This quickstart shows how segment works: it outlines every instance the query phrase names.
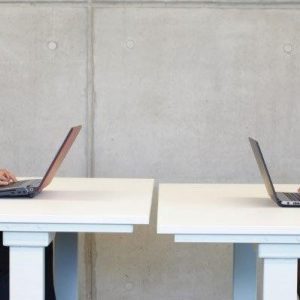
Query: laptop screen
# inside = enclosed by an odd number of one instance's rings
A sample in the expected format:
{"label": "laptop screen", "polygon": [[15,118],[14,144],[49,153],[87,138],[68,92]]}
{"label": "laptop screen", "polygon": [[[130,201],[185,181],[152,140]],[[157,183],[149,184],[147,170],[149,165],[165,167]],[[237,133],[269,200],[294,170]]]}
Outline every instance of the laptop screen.
{"label": "laptop screen", "polygon": [[259,145],[257,141],[249,137],[249,140],[257,163],[262,177],[264,181],[267,191],[271,198],[276,201],[276,199],[277,199],[275,190],[270,176],[265,162]]}
{"label": "laptop screen", "polygon": [[42,180],[38,189],[39,192],[43,190],[46,186],[50,184],[57,171],[68,152],[80,131],[82,127],[81,124],[80,126],[74,127],[71,128],[64,141],[51,164]]}

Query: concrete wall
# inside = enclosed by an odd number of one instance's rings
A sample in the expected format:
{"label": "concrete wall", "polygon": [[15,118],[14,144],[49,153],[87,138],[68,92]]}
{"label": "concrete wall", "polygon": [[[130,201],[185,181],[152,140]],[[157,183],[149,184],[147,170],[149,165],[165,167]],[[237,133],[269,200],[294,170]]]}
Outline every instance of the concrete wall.
{"label": "concrete wall", "polygon": [[[86,2],[76,1],[38,2],[14,2],[9,0],[0,4],[0,101],[1,165],[11,169],[20,175],[42,175],[55,150],[71,124],[84,123],[84,130],[60,171],[61,176],[151,177],[163,182],[261,182],[246,138],[251,135],[259,139],[275,182],[300,182],[300,129],[298,118],[300,111],[300,81],[299,77],[300,21],[299,1],[250,1],[246,2],[156,1],[125,2],[113,1]],[[230,245],[202,245],[174,244],[172,237],[155,235],[157,196],[156,190],[151,225],[137,227],[133,235],[81,235],[80,240],[81,266],[81,298],[95,300],[162,300],[231,299],[232,249]]]}

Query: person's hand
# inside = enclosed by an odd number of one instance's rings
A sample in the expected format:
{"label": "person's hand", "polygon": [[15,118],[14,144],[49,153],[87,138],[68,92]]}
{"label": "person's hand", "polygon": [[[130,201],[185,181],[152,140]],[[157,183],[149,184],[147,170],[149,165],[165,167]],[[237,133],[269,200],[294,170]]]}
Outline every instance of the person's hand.
{"label": "person's hand", "polygon": [[14,174],[11,172],[5,169],[0,169],[0,186],[7,185],[11,183],[16,182],[17,180]]}

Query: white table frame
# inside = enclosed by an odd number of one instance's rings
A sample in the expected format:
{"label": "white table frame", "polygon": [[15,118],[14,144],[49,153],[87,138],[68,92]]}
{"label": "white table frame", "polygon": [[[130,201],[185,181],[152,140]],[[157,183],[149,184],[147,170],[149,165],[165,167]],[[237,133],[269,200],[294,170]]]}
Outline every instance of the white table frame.
{"label": "white table frame", "polygon": [[[141,224],[149,224],[154,180],[150,179],[112,179],[62,178],[55,179],[50,189],[53,193],[44,192],[33,199],[23,200],[8,199],[0,201],[0,231],[3,231],[3,245],[10,247],[10,300],[45,300],[45,280],[44,276],[45,268],[45,249],[53,240],[57,232],[58,234],[55,257],[55,279],[57,300],[78,300],[77,234],[78,233],[133,233],[134,225]],[[64,203],[51,201],[59,201],[60,192],[65,193],[63,187],[66,183],[66,192],[74,185],[78,184],[96,186],[96,193],[89,196],[90,188],[85,186],[86,198],[68,199],[68,203],[72,208],[64,207]],[[60,209],[67,211],[64,220],[64,212],[59,211],[58,215],[52,214],[57,210],[54,205],[60,205]],[[26,201],[33,209],[32,216],[30,211],[26,211]],[[81,203],[90,208],[81,212]],[[69,212],[74,207],[76,212],[74,216]],[[76,186],[74,196],[79,190]],[[101,183],[105,188],[101,191]],[[127,189],[127,180],[130,184]],[[19,206],[24,212],[18,210]],[[124,199],[125,203],[119,202]],[[60,265],[63,260],[64,266]],[[114,206],[116,211],[114,216]],[[52,197],[47,198],[48,194]],[[119,183],[121,187],[117,188]]]}
{"label": "white table frame", "polygon": [[[263,300],[280,300],[284,299],[297,300],[297,261],[300,256],[300,222],[295,217],[297,208],[293,209],[289,208],[281,208],[277,207],[270,202],[271,209],[277,208],[275,213],[287,210],[294,213],[295,225],[287,221],[286,228],[282,224],[277,228],[265,229],[259,227],[253,230],[239,226],[229,228],[213,227],[205,226],[201,228],[202,224],[193,228],[187,220],[188,225],[181,227],[182,223],[177,224],[174,217],[166,221],[160,214],[160,209],[158,212],[158,233],[167,234],[174,234],[175,238],[175,242],[184,243],[234,243],[234,249],[233,290],[233,300],[257,300],[256,257],[262,258],[264,267],[263,276]],[[296,185],[283,185],[284,189],[291,191],[296,190]],[[187,211],[195,211],[195,206],[191,209],[186,209],[184,217],[188,219],[188,215]],[[186,194],[184,198],[184,203],[188,206],[188,197]],[[171,195],[168,199],[168,208],[171,207]],[[261,233],[251,233],[255,231],[261,231]],[[221,187],[219,191],[222,196]],[[159,210],[160,208],[160,197],[159,199]],[[172,214],[169,209],[167,213]],[[212,192],[215,187],[212,185]],[[165,213],[167,206],[164,206]],[[205,214],[205,207],[202,212]],[[236,193],[233,197],[237,197]],[[300,210],[298,207],[300,217]]]}
{"label": "white table frame", "polygon": [[[263,259],[264,269],[263,300],[278,300],[282,299],[297,300],[297,261],[300,256],[300,235],[288,236],[283,235],[273,236],[274,235],[266,236],[252,235],[248,237],[229,235],[218,235],[214,236],[202,235],[179,235],[175,234],[175,242],[186,243],[242,243],[249,244],[249,241],[255,245],[257,244],[258,251],[257,256]],[[256,289],[252,291],[253,285],[253,273],[247,272],[245,277],[245,262],[234,259],[237,264],[234,274],[234,300],[251,299],[256,299]],[[243,259],[247,259],[247,247],[238,254],[242,255],[246,253]],[[251,259],[248,263],[253,267],[253,260]],[[248,284],[250,278],[250,287]],[[246,293],[248,289],[250,294]],[[237,277],[240,280],[236,281]]]}
{"label": "white table frame", "polygon": [[[3,245],[8,246],[10,250],[10,300],[32,299],[44,299],[45,281],[44,275],[45,273],[45,249],[53,240],[55,236],[55,232],[44,232],[44,226],[39,225],[39,231],[3,231]],[[71,235],[71,239],[60,240],[57,244],[58,249],[55,249],[55,261],[56,271],[54,276],[56,296],[57,300],[71,300],[78,299],[78,280],[77,247],[76,235],[75,237],[76,245]],[[85,227],[85,229],[72,227],[77,232],[112,233],[133,233],[133,225],[111,225],[109,226],[103,225],[93,226],[89,229]],[[30,227],[29,224],[23,224],[24,229]],[[27,270],[30,270],[30,276],[26,276]],[[64,236],[66,236],[66,230],[63,230]],[[50,228],[53,226],[45,226]],[[9,227],[11,224],[7,224]]]}

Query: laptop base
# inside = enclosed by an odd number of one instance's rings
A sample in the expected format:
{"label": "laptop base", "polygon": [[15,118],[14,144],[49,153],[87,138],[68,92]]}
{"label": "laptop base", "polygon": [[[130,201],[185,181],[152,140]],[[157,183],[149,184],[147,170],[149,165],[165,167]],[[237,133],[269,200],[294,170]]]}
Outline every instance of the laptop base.
{"label": "laptop base", "polygon": [[[293,196],[294,197],[299,198],[299,194],[297,193],[288,193],[276,192],[276,193],[278,204],[279,205],[283,207],[300,207],[300,200],[292,200]],[[290,197],[291,195],[292,197]]]}
{"label": "laptop base", "polygon": [[36,180],[27,180],[17,181],[16,183],[12,183],[7,186],[1,186],[0,189],[0,196],[1,198],[6,197],[34,197],[38,192],[38,188],[42,180],[38,179],[34,179]]}

